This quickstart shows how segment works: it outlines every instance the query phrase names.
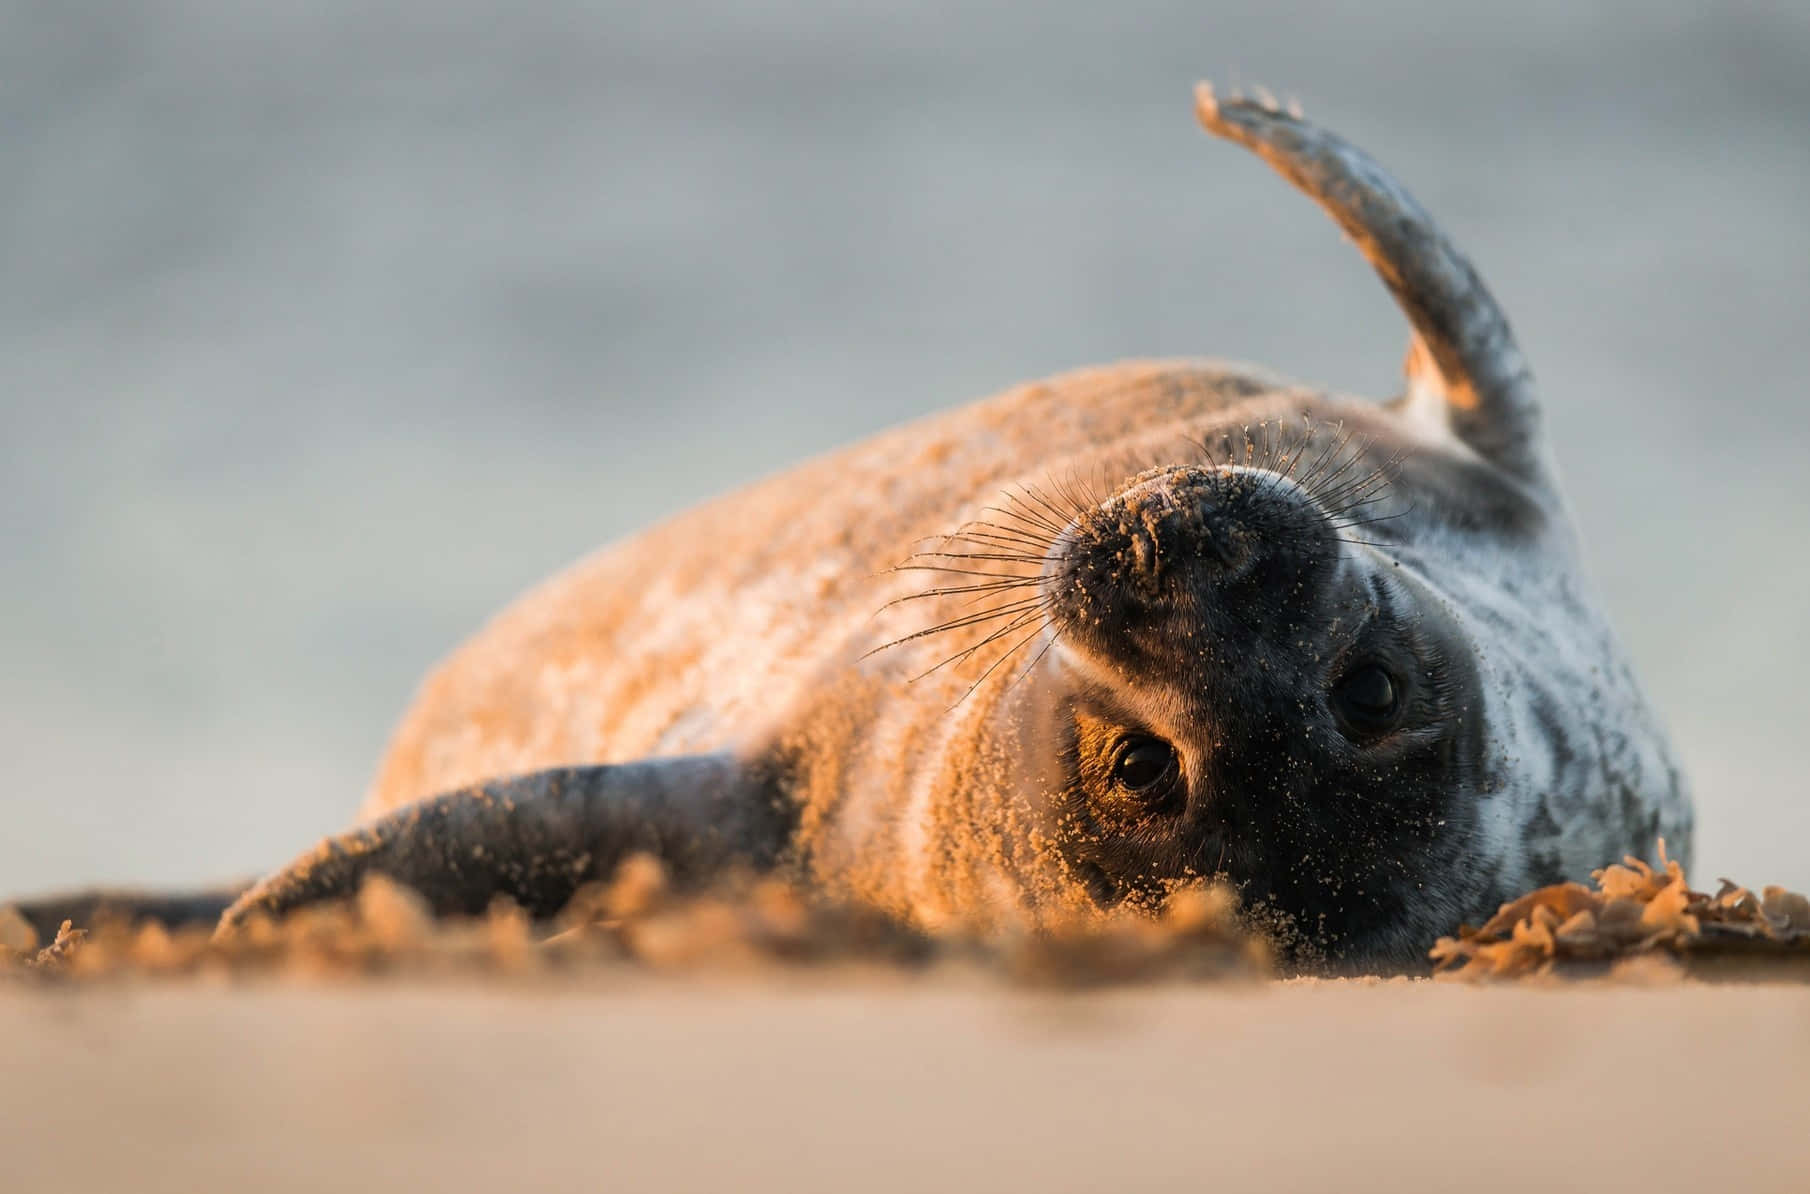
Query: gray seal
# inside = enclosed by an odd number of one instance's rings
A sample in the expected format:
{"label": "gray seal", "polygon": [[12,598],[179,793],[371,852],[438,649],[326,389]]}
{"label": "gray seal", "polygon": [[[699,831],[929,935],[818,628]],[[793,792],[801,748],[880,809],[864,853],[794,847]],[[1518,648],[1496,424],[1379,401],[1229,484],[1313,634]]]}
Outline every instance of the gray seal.
{"label": "gray seal", "polygon": [[1413,965],[1437,936],[1532,886],[1577,877],[1626,853],[1688,858],[1692,814],[1684,779],[1592,590],[1543,430],[1535,385],[1504,316],[1466,259],[1406,190],[1357,148],[1266,100],[1221,99],[1202,84],[1196,110],[1208,131],[1251,149],[1330,214],[1375,267],[1412,327],[1403,395],[1375,404],[1222,361],[1132,362],[1062,375],[896,430],[695,509],[581,562],[515,602],[429,677],[394,737],[358,827],[256,885],[227,912],[222,927],[351,891],[372,871],[415,885],[440,912],[477,912],[501,892],[544,914],[634,850],[658,853],[682,879],[704,880],[727,866],[780,869],[834,897],[864,902],[924,928],[1035,926],[1128,903],[1153,905],[1177,883],[1218,876],[1288,932],[1296,952],[1363,969]]}

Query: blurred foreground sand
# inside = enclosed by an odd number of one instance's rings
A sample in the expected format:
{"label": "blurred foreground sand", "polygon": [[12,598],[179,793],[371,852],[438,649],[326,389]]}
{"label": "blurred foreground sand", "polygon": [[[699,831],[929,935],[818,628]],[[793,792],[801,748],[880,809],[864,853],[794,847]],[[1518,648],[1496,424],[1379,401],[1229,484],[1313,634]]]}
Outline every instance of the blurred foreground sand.
{"label": "blurred foreground sand", "polygon": [[1049,995],[934,977],[880,982],[627,980],[585,990],[463,984],[225,985],[186,983],[0,990],[0,1186],[15,1191],[624,1190],[1218,1189],[1229,1190],[1810,1190],[1810,989],[1802,986],[1600,986],[1475,988],[1423,982],[1318,982]]}

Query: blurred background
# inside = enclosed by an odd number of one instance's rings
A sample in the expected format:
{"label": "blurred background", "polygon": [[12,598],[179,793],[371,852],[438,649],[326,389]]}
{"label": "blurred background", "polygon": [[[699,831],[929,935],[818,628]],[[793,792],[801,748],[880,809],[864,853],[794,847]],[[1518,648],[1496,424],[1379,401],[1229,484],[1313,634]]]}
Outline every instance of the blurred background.
{"label": "blurred background", "polygon": [[103,881],[194,882],[268,868],[349,821],[393,723],[425,669],[513,595],[566,562],[675,508],[899,421],[1071,366],[1155,353],[1229,355],[1353,392],[1392,394],[1406,331],[1378,284],[1324,218],[1253,159],[1198,132],[1189,101],[1194,79],[1267,84],[1376,153],[1442,218],[1503,299],[1542,381],[1559,453],[1609,604],[1682,748],[1701,802],[1697,876],[1810,886],[1810,796],[1801,746],[1810,662],[1810,464],[1810,5],[1775,3],[1184,2],[835,4],[825,0],[501,4],[472,0],[117,0],[88,5],[0,0],[0,892]]}

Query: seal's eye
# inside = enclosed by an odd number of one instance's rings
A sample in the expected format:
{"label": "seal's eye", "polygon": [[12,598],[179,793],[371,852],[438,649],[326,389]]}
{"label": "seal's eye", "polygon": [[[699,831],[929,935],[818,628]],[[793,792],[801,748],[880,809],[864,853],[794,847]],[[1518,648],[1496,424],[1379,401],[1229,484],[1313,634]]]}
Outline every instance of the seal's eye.
{"label": "seal's eye", "polygon": [[1400,685],[1390,672],[1378,663],[1366,663],[1346,674],[1333,689],[1333,699],[1336,712],[1347,725],[1359,735],[1379,734],[1393,727],[1401,713]]}
{"label": "seal's eye", "polygon": [[1141,797],[1156,797],[1166,794],[1179,769],[1178,759],[1172,746],[1158,739],[1142,735],[1126,738],[1118,749],[1111,771],[1112,782],[1122,790]]}

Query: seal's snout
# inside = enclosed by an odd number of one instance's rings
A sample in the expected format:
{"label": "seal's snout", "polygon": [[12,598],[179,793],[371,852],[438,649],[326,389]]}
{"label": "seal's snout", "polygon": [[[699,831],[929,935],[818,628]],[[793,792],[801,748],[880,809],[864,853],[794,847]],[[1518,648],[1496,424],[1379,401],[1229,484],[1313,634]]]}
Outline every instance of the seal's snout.
{"label": "seal's snout", "polygon": [[1075,518],[1052,548],[1045,565],[1045,597],[1066,629],[1084,639],[1114,638],[1182,615],[1194,621],[1219,611],[1245,626],[1296,591],[1336,555],[1337,541],[1328,519],[1305,491],[1281,474],[1256,468],[1183,466],[1156,470],[1135,478],[1109,500]]}

